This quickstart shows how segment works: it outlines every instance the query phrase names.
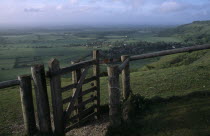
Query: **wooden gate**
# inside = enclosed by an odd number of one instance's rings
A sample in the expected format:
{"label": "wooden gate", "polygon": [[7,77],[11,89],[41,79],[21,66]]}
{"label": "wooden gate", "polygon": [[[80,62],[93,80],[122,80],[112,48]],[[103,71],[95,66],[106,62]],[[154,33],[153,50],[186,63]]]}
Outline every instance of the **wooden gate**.
{"label": "wooden gate", "polygon": [[[64,68],[60,68],[58,60],[52,59],[49,63],[49,69],[50,83],[52,99],[53,117],[54,121],[55,133],[57,135],[63,135],[70,130],[75,127],[87,120],[94,117],[97,118],[99,117],[100,97],[100,93],[99,62],[99,51],[93,51],[93,59],[91,60],[81,62],[77,63],[72,63],[72,65]],[[67,74],[72,73],[72,79],[73,83],[69,85],[62,87],[61,84],[61,75]],[[92,82],[92,87],[86,90],[82,90],[82,85]],[[93,76],[86,78],[88,71],[92,66],[93,72],[92,72]],[[71,95],[63,100],[62,94],[67,92]],[[85,95],[90,97],[84,101],[83,99]],[[63,106],[64,104],[68,104],[67,107]],[[88,108],[85,107],[88,105]]]}

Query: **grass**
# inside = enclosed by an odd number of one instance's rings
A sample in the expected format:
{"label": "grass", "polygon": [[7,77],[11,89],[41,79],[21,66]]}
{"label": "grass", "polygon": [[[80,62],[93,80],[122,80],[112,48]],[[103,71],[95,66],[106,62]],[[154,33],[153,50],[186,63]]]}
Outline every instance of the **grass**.
{"label": "grass", "polygon": [[[30,72],[30,67],[34,64],[40,63],[45,65],[46,69],[48,67],[47,64],[50,59],[54,57],[58,59],[59,59],[60,62],[62,67],[66,66],[66,65],[70,64],[71,61],[79,58],[82,56],[89,54],[93,50],[92,48],[80,47],[61,47],[57,48],[12,48],[0,50],[0,76],[1,74],[0,81],[14,79],[18,76],[16,75],[26,74]],[[17,61],[17,65],[21,66],[20,67],[14,68],[14,66],[16,61]],[[26,67],[24,67],[24,63],[25,64],[29,65]],[[38,58],[38,62],[34,60]]]}
{"label": "grass", "polygon": [[114,128],[109,128],[107,135],[110,136],[131,136],[129,135],[136,136],[209,136],[210,132],[210,115],[209,117],[210,109],[209,107],[210,101],[209,102],[210,95],[209,91],[205,92],[196,92],[185,96],[177,97],[171,97],[167,99],[155,99],[149,100],[146,110],[140,112],[131,123],[124,123],[121,127],[113,129]]}
{"label": "grass", "polygon": [[166,37],[168,36],[162,37],[158,37],[157,35],[150,33],[144,34],[138,33],[134,35],[128,38],[130,39],[126,40],[127,43],[137,42],[139,41],[154,42],[152,43],[159,42],[180,42],[184,41],[180,38],[174,36]]}
{"label": "grass", "polygon": [[209,39],[210,32],[209,34],[210,29],[209,24],[210,26],[210,21],[196,21],[189,24],[182,25],[175,28],[166,30],[167,31],[163,31],[158,35],[167,36],[171,36],[179,38],[186,42],[200,44],[210,43],[210,37]]}
{"label": "grass", "polygon": [[[209,132],[209,113],[210,115],[209,106],[209,95],[186,97],[185,96],[195,92],[210,91],[210,52],[210,50],[196,52],[172,55],[164,57],[157,61],[147,65],[143,68],[135,72],[131,73],[131,87],[134,94],[140,94],[148,99],[152,99],[157,96],[166,99],[174,96],[178,96],[181,98],[172,101],[162,102],[157,102],[150,105],[149,111],[145,111],[144,116],[140,116],[136,118],[136,125],[128,130],[134,134],[140,134],[146,136],[154,136],[152,135],[165,136],[170,135],[174,136],[178,135],[183,136],[193,135],[208,136]],[[0,105],[1,109],[0,114],[0,135],[14,135],[13,131],[20,136],[22,128],[16,127],[22,125],[22,115],[18,88],[14,87],[6,89],[0,91]],[[101,79],[101,104],[103,105],[108,104],[108,97],[107,84],[108,80],[106,77]],[[62,85],[64,86],[70,84],[71,80],[67,78],[62,78]],[[88,84],[82,89],[90,88],[90,84]],[[63,96],[67,97],[68,93]],[[49,85],[48,90],[49,92]]]}
{"label": "grass", "polygon": [[[145,33],[143,28],[129,29],[113,29],[108,30],[102,29],[92,29],[64,30],[39,30],[11,31],[7,31],[0,33],[0,81],[15,79],[19,75],[24,73],[26,74],[30,72],[25,67],[30,68],[31,65],[39,63],[43,63],[46,65],[49,60],[54,57],[60,60],[62,66],[68,65],[71,60],[77,59],[82,56],[87,54],[98,46],[103,46],[99,49],[104,49],[111,48],[107,45],[114,45],[119,42],[126,43],[130,43],[142,41],[155,42],[159,41],[172,42],[180,42],[180,39],[175,37],[158,37],[149,31]],[[141,63],[135,63],[136,67],[131,71],[135,71],[143,64],[147,64],[146,60],[145,62]],[[84,47],[84,45],[90,45],[94,43],[97,43],[92,47]],[[33,60],[38,57],[40,57],[38,61]],[[18,68],[14,65],[18,63]],[[31,60],[26,62],[25,59]],[[152,31],[156,31],[155,29]],[[136,31],[139,30],[139,32]]]}
{"label": "grass", "polygon": [[196,91],[201,91],[207,89],[205,88],[210,88],[209,82],[210,82],[209,74],[210,74],[209,70],[210,68],[209,66],[197,66],[193,67],[189,66],[179,66],[181,67],[156,70],[151,70],[149,71],[132,73],[131,76],[131,84],[133,88],[132,89],[135,93],[139,93],[146,97],[152,97],[156,96],[167,97],[173,95],[184,95],[191,92]]}
{"label": "grass", "polygon": [[192,98],[189,100],[180,100],[175,102],[171,102],[167,104],[158,104],[151,106],[151,111],[145,114],[148,114],[142,118],[144,119],[140,119],[139,122],[141,122],[141,126],[144,126],[139,130],[141,130],[141,134],[145,136],[149,135],[160,136],[208,136],[210,133],[209,112],[210,112],[208,99],[210,98],[210,97],[206,97],[202,98]]}
{"label": "grass", "polygon": [[[22,114],[21,104],[20,99],[20,95],[18,89],[19,88],[14,87],[13,88],[9,88],[7,89],[1,90],[0,95],[0,105],[1,109],[0,114],[0,134],[1,136],[10,135],[20,135],[21,133],[23,121]],[[18,126],[20,127],[17,127]]]}

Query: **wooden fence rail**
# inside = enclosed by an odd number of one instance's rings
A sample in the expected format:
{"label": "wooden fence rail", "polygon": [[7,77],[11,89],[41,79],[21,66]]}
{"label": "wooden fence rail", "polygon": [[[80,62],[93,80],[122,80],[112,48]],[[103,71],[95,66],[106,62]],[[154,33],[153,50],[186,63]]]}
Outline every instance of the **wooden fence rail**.
{"label": "wooden fence rail", "polygon": [[20,85],[20,81],[16,79],[15,80],[11,80],[2,82],[0,82],[0,89],[8,88],[9,87]]}
{"label": "wooden fence rail", "polygon": [[89,66],[92,65],[96,64],[96,61],[94,60],[87,60],[89,61],[85,61],[74,64],[68,67],[62,68],[56,71],[51,72],[49,76],[63,75],[64,74],[74,71],[78,69],[84,68]]}
{"label": "wooden fence rail", "polygon": [[210,49],[210,45],[196,45],[198,46],[189,47],[174,49],[170,50],[166,50],[158,52],[151,53],[139,55],[133,56],[130,57],[130,61],[138,60],[143,59],[156,57],[168,55],[180,53],[189,52],[197,51],[201,50]]}

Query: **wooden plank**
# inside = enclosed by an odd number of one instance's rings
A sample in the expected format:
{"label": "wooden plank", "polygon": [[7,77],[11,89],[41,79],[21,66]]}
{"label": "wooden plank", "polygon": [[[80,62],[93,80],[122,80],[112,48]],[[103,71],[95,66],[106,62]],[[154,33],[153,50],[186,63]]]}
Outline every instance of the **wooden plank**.
{"label": "wooden plank", "polygon": [[[61,89],[62,92],[69,91],[71,89],[76,88],[77,84],[78,83],[73,83],[75,84],[72,84],[62,88]],[[83,84],[86,84],[95,80],[96,80],[96,77],[94,76],[89,78],[88,78],[84,80]]]}
{"label": "wooden plank", "polygon": [[77,85],[77,83],[75,83],[70,85],[69,85],[61,88],[61,92],[65,92],[70,90],[76,87]]}
{"label": "wooden plank", "polygon": [[118,66],[119,71],[121,71],[127,66],[128,66],[130,59],[128,58],[127,57],[124,61],[124,57],[126,56],[122,56],[122,61],[123,59],[122,63],[123,62],[120,66]]}
{"label": "wooden plank", "polygon": [[97,79],[97,77],[95,76],[93,76],[84,80],[83,84],[86,84],[93,81]]}
{"label": "wooden plank", "polygon": [[[92,106],[82,111],[80,115],[82,116],[86,116],[87,114],[91,113],[92,110],[94,112],[95,107],[96,109],[96,105],[92,105]],[[73,121],[79,117],[78,113],[77,115],[74,116],[69,119],[68,121],[72,122]]]}
{"label": "wooden plank", "polygon": [[93,113],[86,117],[82,120],[81,121],[76,123],[71,126],[66,128],[65,130],[65,134],[66,133],[73,129],[74,128],[78,127],[79,124],[83,122],[85,122],[91,119],[93,119],[93,117],[94,117],[98,114],[94,112],[95,113]]}
{"label": "wooden plank", "polygon": [[90,93],[95,91],[96,89],[97,91],[97,87],[93,87],[91,88],[90,88],[86,90],[81,93],[81,96],[83,96]]}
{"label": "wooden plank", "polygon": [[94,60],[90,60],[86,61],[83,61],[79,63],[72,65],[68,67],[63,68],[57,71],[52,72],[51,71],[50,76],[62,75],[73,71],[77,69],[81,69],[87,67],[96,63],[96,61]]}
{"label": "wooden plank", "polygon": [[36,65],[31,68],[32,77],[34,82],[35,94],[36,94],[37,110],[39,125],[40,132],[46,134],[50,134],[52,131],[51,125],[50,112],[48,97],[47,90],[46,80],[45,76],[44,65]]}
{"label": "wooden plank", "polygon": [[[83,96],[90,93],[95,91],[97,88],[95,87],[93,87],[84,91],[81,91],[83,92],[79,95],[82,96]],[[71,96],[69,97],[68,97],[64,99],[63,100],[63,104],[65,104],[71,101],[72,100],[72,96]]]}
{"label": "wooden plank", "polygon": [[[50,83],[51,91],[52,101],[53,115],[55,131],[53,132],[57,135],[65,135],[64,132],[64,125],[63,108],[62,96],[61,87],[61,78],[58,74],[58,76],[54,76],[50,78]],[[59,61],[55,59],[52,59],[49,63],[49,69],[50,73],[56,71],[58,71],[60,68]]]}
{"label": "wooden plank", "polygon": [[93,101],[98,99],[97,98],[96,96],[91,96],[90,98],[84,101],[76,106],[78,108],[82,107],[92,102],[95,102]]}
{"label": "wooden plank", "polygon": [[121,67],[123,67],[122,74],[122,91],[123,97],[126,101],[128,97],[129,97],[131,89],[130,88],[130,75],[129,56],[125,55],[123,56],[121,56],[121,60],[125,65]]}
{"label": "wooden plank", "polygon": [[[81,69],[77,69],[74,71],[72,71],[72,83],[76,83],[77,84],[81,77]],[[82,88],[82,86],[79,91],[79,94],[77,99],[76,102],[78,104],[82,103],[83,100],[81,96]],[[83,107],[79,107],[81,108],[77,108],[75,111],[74,109],[75,115],[81,113],[79,112],[83,112],[81,111],[85,108]],[[73,95],[76,91],[76,88],[73,88]],[[71,63],[74,64],[76,63],[72,61]]]}
{"label": "wooden plank", "polygon": [[174,49],[170,50],[166,50],[158,52],[151,53],[139,55],[133,56],[130,57],[130,61],[132,61],[142,59],[151,58],[155,57],[168,55],[180,53],[187,52],[189,52],[201,50],[210,49],[210,45],[196,45],[198,46],[189,47]]}
{"label": "wooden plank", "polygon": [[17,80],[12,80],[0,82],[0,89],[6,88],[18,85],[20,84],[20,81],[16,79]]}
{"label": "wooden plank", "polygon": [[100,68],[99,61],[100,55],[99,50],[94,50],[93,53],[93,58],[96,62],[94,66],[93,64],[93,74],[96,78],[96,80],[94,82],[94,86],[98,87],[97,88],[95,95],[97,97],[97,101],[96,99],[95,103],[97,106],[97,107],[95,111],[97,114],[97,116],[95,117],[99,118],[100,116]]}
{"label": "wooden plank", "polygon": [[18,76],[18,80],[20,81],[20,93],[22,109],[24,124],[25,130],[27,135],[32,135],[36,134],[37,131],[35,118],[34,107],[33,100],[32,91],[31,76]]}
{"label": "wooden plank", "polygon": [[68,119],[71,113],[74,109],[74,105],[76,101],[76,99],[77,99],[80,92],[80,90],[87,74],[88,72],[89,67],[87,67],[83,72],[81,77],[77,85],[77,88],[75,92],[72,97],[71,103],[69,104],[65,113],[64,120],[66,125],[66,122]]}
{"label": "wooden plank", "polygon": [[100,59],[99,64],[109,64],[114,63],[121,62],[121,59],[119,58],[109,58],[107,59],[101,60]]}
{"label": "wooden plank", "polygon": [[72,96],[68,97],[64,99],[63,100],[63,104],[69,103],[72,99]]}
{"label": "wooden plank", "polygon": [[120,94],[119,77],[118,66],[116,65],[112,65],[114,66],[110,66],[107,68],[109,77],[108,84],[109,100],[109,113],[110,121],[110,125],[115,127],[120,126],[121,122],[121,117],[120,113],[121,115],[120,104]]}

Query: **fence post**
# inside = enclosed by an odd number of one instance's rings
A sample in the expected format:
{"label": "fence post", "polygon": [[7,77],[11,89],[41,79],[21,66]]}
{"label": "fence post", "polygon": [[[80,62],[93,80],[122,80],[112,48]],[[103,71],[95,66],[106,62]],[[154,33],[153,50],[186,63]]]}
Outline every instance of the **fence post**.
{"label": "fence post", "polygon": [[[64,118],[63,105],[62,100],[61,83],[61,79],[60,75],[56,75],[58,76],[54,76],[50,77],[51,94],[52,98],[53,115],[55,131],[54,133],[57,135],[65,135],[64,130]],[[59,60],[53,59],[49,62],[49,72],[52,73],[56,71],[60,70]]]}
{"label": "fence post", "polygon": [[112,66],[109,66],[107,70],[108,70],[108,79],[109,77],[108,83],[109,99],[109,112],[110,122],[111,126],[113,126],[115,127],[120,125],[121,123],[121,119],[120,102],[120,95],[119,78],[119,73],[118,66],[116,65]]}
{"label": "fence post", "polygon": [[[130,88],[130,71],[129,66],[130,68],[129,64],[129,62],[122,71],[122,89],[123,99],[125,99],[125,100],[129,97],[131,89]],[[123,62],[128,58],[130,57],[127,55],[123,55],[125,56],[121,56],[121,61]]]}
{"label": "fence post", "polygon": [[[81,75],[81,71],[82,73],[81,69],[76,69],[78,70],[72,71],[72,83],[78,83],[79,79],[80,81]],[[80,96],[82,92],[82,87],[79,94],[79,98],[78,96],[77,101],[78,105],[83,102],[83,100],[82,96]],[[86,108],[84,106],[78,109],[76,110],[78,111],[74,111],[79,113],[77,114],[79,114]],[[75,87],[73,90],[73,94],[76,90],[76,89]],[[76,64],[73,60],[71,63],[72,64]],[[83,117],[79,116],[79,120]],[[76,115],[77,113],[74,114]]]}
{"label": "fence post", "polygon": [[99,114],[100,110],[100,78],[99,76],[100,72],[99,57],[100,57],[99,50],[93,50],[93,58],[96,62],[95,66],[94,64],[93,67],[93,76],[97,77],[96,78],[96,80],[94,82],[94,86],[96,86],[96,91],[95,95],[97,98],[95,102],[95,103],[97,107],[95,111],[96,111],[97,115],[97,120],[100,116],[100,112]]}
{"label": "fence post", "polygon": [[18,80],[20,81],[20,93],[22,109],[23,114],[24,124],[25,130],[27,135],[34,135],[37,131],[35,117],[33,101],[32,90],[31,78],[28,74],[27,76],[18,76]]}
{"label": "fence post", "polygon": [[44,65],[36,65],[31,68],[32,77],[34,82],[34,84],[36,97],[37,109],[38,119],[39,125],[39,129],[41,133],[51,134],[50,133],[52,132],[51,125],[50,113],[49,104],[48,96],[47,92],[47,88],[45,74]]}

